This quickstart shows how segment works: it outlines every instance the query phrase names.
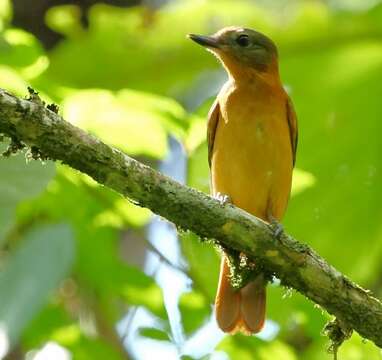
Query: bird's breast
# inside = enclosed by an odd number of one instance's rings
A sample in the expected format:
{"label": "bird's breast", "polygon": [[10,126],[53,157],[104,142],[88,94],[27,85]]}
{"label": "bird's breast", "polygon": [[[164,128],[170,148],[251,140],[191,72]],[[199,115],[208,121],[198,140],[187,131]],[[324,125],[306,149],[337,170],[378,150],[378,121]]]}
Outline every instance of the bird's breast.
{"label": "bird's breast", "polygon": [[292,167],[292,152],[286,110],[286,100],[282,92],[262,91],[258,89],[236,89],[228,91],[218,98],[222,117],[219,121],[216,131],[214,142],[211,169],[213,191],[230,195],[234,204],[259,217],[266,218],[269,202],[281,202],[275,210],[277,217],[281,217],[287,204],[290,190]]}

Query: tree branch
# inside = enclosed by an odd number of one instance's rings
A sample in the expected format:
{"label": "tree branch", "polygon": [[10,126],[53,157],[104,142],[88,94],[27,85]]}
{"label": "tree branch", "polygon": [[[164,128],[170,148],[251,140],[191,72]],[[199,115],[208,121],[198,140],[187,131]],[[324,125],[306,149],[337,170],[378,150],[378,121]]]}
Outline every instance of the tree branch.
{"label": "tree branch", "polygon": [[183,229],[193,231],[203,239],[208,238],[216,239],[224,247],[243,252],[264,270],[278,277],[284,285],[295,289],[336,317],[338,323],[345,334],[354,329],[363,337],[373,341],[377,346],[382,347],[382,304],[367,291],[352,282],[329,264],[309,247],[284,234],[280,239],[275,239],[269,226],[259,219],[231,205],[222,205],[207,195],[182,185],[133,159],[65,121],[57,114],[55,108],[47,109],[35,93],[28,100],[20,99],[0,89],[0,132],[12,138],[16,144],[21,142],[30,147],[33,154],[39,154],[54,160],[58,160],[90,176],[101,184],[113,189],[136,204],[150,209]]}

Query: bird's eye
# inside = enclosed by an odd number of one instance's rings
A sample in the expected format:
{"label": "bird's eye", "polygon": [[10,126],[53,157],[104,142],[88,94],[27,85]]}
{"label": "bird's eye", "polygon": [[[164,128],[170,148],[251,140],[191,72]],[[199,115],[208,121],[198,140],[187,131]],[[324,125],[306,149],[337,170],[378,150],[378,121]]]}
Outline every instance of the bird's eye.
{"label": "bird's eye", "polygon": [[243,47],[247,47],[250,43],[249,36],[245,34],[241,34],[243,35],[239,35],[236,40],[237,44]]}

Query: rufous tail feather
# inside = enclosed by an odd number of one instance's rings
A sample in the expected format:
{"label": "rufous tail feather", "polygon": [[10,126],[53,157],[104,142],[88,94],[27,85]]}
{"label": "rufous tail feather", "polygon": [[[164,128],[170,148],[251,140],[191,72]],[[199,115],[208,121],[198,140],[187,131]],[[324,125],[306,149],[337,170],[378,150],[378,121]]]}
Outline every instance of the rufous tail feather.
{"label": "rufous tail feather", "polygon": [[227,258],[224,255],[222,258],[217,295],[215,301],[215,307],[217,323],[222,331],[233,334],[239,332],[249,335],[259,332],[263,327],[265,319],[266,295],[265,282],[262,274],[258,275],[255,279],[239,290],[233,288],[230,281],[230,271]]}

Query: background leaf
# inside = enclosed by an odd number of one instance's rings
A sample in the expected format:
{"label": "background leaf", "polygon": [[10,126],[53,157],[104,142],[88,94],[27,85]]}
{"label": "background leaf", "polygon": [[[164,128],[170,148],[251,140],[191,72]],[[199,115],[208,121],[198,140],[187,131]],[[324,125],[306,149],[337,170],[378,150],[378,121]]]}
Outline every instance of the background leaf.
{"label": "background leaf", "polygon": [[[35,196],[44,190],[48,183],[55,173],[55,165],[51,162],[44,164],[40,162],[32,162],[26,167],[26,159],[24,153],[20,153],[15,156],[7,158],[2,158],[0,162],[0,171],[1,175],[0,180],[0,245],[4,238],[5,234],[14,221],[13,216],[17,204],[21,201]],[[0,143],[0,153],[4,152],[7,147],[6,143]]]}
{"label": "background leaf", "polygon": [[140,331],[140,335],[154,340],[163,341],[168,341],[170,340],[167,334],[161,330],[154,328],[141,328]]}
{"label": "background leaf", "polygon": [[0,291],[2,295],[0,299],[0,322],[11,343],[15,343],[25,327],[41,308],[47,300],[49,296],[67,274],[74,259],[74,244],[72,234],[69,228],[65,224],[36,229],[30,232],[17,250],[7,261],[3,270],[0,275]]}

